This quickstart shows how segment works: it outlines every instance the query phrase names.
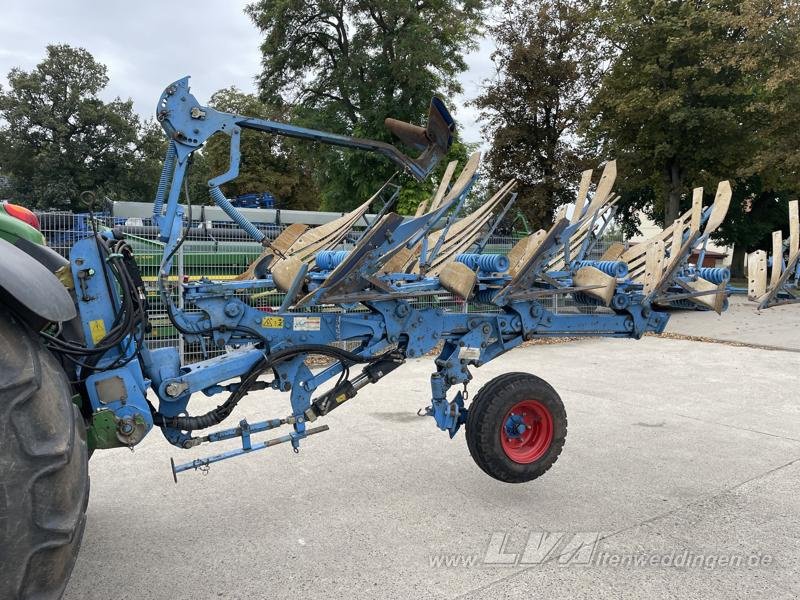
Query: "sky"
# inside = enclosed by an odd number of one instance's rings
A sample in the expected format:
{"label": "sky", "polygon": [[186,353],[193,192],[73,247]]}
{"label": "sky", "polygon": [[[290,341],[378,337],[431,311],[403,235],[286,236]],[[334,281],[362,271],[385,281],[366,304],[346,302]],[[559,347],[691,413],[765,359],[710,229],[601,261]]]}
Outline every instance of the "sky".
{"label": "sky", "polygon": [[[247,2],[239,0],[195,0],[191,1],[139,0],[133,2],[74,0],[0,0],[0,84],[6,84],[6,75],[13,66],[29,70],[44,58],[46,44],[64,43],[85,48],[100,62],[108,66],[110,82],[102,97],[108,101],[116,97],[132,98],[136,112],[146,118],[152,117],[158,97],[167,85],[185,75],[190,75],[192,91],[200,102],[206,102],[217,89],[233,86],[248,92],[255,91],[254,77],[260,70],[260,34],[242,10]],[[465,101],[478,95],[481,83],[494,72],[490,57],[491,41],[483,39],[478,50],[465,57],[470,69],[461,76],[464,94],[450,100],[464,140],[470,143],[482,143],[480,124],[476,122],[476,110],[465,106]]]}

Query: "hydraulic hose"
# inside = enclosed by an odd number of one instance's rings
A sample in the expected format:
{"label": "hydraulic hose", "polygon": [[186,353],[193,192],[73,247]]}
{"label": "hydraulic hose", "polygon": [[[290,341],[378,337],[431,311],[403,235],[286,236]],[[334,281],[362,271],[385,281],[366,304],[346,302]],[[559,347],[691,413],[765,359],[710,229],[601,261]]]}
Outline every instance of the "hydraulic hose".
{"label": "hydraulic hose", "polygon": [[245,375],[241,383],[225,402],[207,413],[197,416],[181,416],[169,417],[157,412],[153,415],[154,423],[158,426],[189,431],[204,429],[220,423],[230,415],[240,400],[246,395],[253,384],[262,373],[278,364],[301,354],[320,354],[339,360],[347,367],[354,364],[372,362],[382,359],[383,355],[366,358],[354,353],[331,346],[312,344],[294,346],[265,356]]}

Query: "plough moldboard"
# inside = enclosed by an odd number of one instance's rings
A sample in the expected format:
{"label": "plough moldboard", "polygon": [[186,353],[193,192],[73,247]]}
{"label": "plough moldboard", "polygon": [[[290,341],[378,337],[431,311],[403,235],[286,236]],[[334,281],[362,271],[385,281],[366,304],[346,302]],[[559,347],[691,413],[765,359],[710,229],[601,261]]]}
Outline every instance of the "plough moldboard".
{"label": "plough moldboard", "polygon": [[[769,260],[765,251],[759,250],[748,256],[748,298],[758,304],[760,308],[800,302],[800,218],[798,214],[798,200],[789,202],[789,235],[788,244],[785,248],[781,231],[775,231],[772,236],[773,248]],[[772,267],[767,281],[768,267]]]}
{"label": "plough moldboard", "polygon": [[[692,234],[700,226],[704,227],[703,234],[698,238],[693,264],[684,264],[678,269],[674,285],[656,303],[671,308],[705,310],[712,309],[718,312],[727,306],[727,297],[734,294],[747,294],[749,300],[757,303],[759,309],[800,302],[800,225],[798,217],[798,200],[789,201],[789,238],[784,241],[782,231],[772,232],[772,254],[760,249],[747,256],[748,287],[742,288],[730,285],[731,273],[727,267],[697,267],[703,264],[709,237],[722,224],[730,202],[731,189],[724,181],[720,186],[713,207],[701,209],[703,189],[694,189],[692,209],[677,219],[674,224],[651,238],[626,250],[621,245],[610,249],[604,258],[615,258],[628,267],[628,276],[634,282],[645,284],[646,256],[648,250],[659,256],[670,246],[668,255],[675,251],[675,246],[687,240],[687,233]],[[682,235],[677,237],[672,234],[679,230]]]}
{"label": "plough moldboard", "polygon": [[[467,390],[474,369],[531,339],[558,336],[599,336],[639,338],[648,332],[663,332],[670,315],[659,308],[685,300],[721,312],[725,307],[727,278],[718,271],[692,267],[689,256],[703,253],[710,235],[720,226],[730,201],[730,185],[720,182],[713,205],[702,207],[702,190],[695,191],[692,209],[655,239],[628,249],[614,246],[598,261],[588,258],[615,214],[616,163],[608,162],[596,179],[590,170],[583,174],[574,206],[559,213],[550,227],[521,239],[507,256],[485,253],[488,238],[515,201],[514,180],[505,184],[482,206],[467,216],[458,218],[479,172],[480,154],[473,154],[456,178],[457,165],[450,162],[434,195],[409,219],[384,209],[348,250],[341,243],[368,210],[374,197],[332,223],[311,229],[293,224],[272,241],[226,199],[220,186],[238,176],[240,132],[249,129],[380,154],[417,179],[424,179],[449,152],[455,125],[440,99],[432,100],[427,128],[386,119],[391,132],[420,155],[413,159],[388,144],[224,113],[199,104],[189,91],[187,77],[169,86],[158,101],[157,116],[170,140],[152,216],[165,245],[159,280],[160,296],[172,322],[186,340],[208,351],[206,360],[182,365],[176,348],[149,349],[143,338],[147,329],[146,298],[133,255],[121,234],[106,232],[76,243],[70,256],[85,352],[62,334],[48,340],[53,349],[72,352],[76,378],[85,382],[94,447],[135,446],[156,425],[170,442],[183,450],[236,438],[242,443],[236,449],[172,465],[174,475],[285,442],[297,450],[305,438],[328,429],[317,421],[411,359],[433,353],[430,404],[420,412],[453,437],[464,424],[469,449],[477,464],[492,477],[513,483],[541,476],[559,456],[566,432],[566,413],[556,391],[536,376],[512,372],[492,380],[469,403]],[[265,250],[237,280],[222,282],[204,279],[181,283],[182,307],[175,306],[168,276],[184,235],[184,209],[180,203],[189,157],[213,135],[230,136],[230,170],[209,182],[210,197]],[[288,394],[289,407],[274,419],[217,430],[249,392],[265,388]],[[226,397],[215,409],[199,416],[191,414],[191,397],[199,392]],[[578,310],[554,312],[544,302],[554,295],[576,299]],[[267,313],[250,300],[265,292],[280,295],[282,304]],[[286,426],[287,434],[258,442],[255,435]],[[322,355],[330,361],[319,369],[308,364],[311,355]],[[461,308],[446,308],[443,298],[457,298]],[[145,396],[149,387],[157,396],[155,406]],[[390,181],[376,195],[395,189]]]}

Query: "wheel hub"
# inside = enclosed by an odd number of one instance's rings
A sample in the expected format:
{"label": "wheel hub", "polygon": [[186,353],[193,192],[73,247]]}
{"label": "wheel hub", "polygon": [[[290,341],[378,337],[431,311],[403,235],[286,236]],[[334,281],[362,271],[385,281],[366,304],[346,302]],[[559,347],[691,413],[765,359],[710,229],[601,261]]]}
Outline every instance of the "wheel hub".
{"label": "wheel hub", "polygon": [[539,400],[524,400],[514,405],[506,415],[500,433],[500,440],[504,451],[509,458],[515,462],[522,464],[529,464],[541,458],[546,452],[553,440],[553,419],[548,409]]}

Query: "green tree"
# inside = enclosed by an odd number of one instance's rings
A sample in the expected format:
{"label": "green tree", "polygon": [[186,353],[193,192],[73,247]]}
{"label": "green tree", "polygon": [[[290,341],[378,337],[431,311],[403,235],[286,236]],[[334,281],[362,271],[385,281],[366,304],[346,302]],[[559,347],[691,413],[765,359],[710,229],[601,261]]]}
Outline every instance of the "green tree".
{"label": "green tree", "polygon": [[752,148],[742,126],[750,94],[741,70],[730,57],[746,33],[732,23],[740,1],[616,0],[604,3],[602,32],[619,51],[591,107],[588,128],[605,153],[618,157],[622,183],[623,199],[629,210],[625,214],[632,217],[633,209],[642,208],[659,222],[670,224],[678,215],[691,187],[703,185],[713,191],[718,180],[732,178]]}
{"label": "green tree", "polygon": [[800,119],[800,4],[793,0],[743,0],[731,23],[739,33],[740,43],[728,52],[728,60],[744,74],[750,94],[745,128],[753,137],[755,152],[742,166],[739,173],[745,176],[760,175],[767,189],[787,189],[800,190]]}
{"label": "green tree", "polygon": [[617,156],[620,164],[623,220],[628,231],[636,227],[635,214],[640,208],[660,223],[670,224],[688,204],[691,187],[703,186],[710,197],[721,179],[735,179],[735,192],[728,218],[717,234],[717,240],[735,244],[734,269],[739,274],[744,253],[767,242],[771,228],[787,220],[775,221],[787,196],[798,192],[798,160],[796,156],[800,86],[798,8],[796,2],[761,0],[618,0],[604,4],[602,32],[618,51],[587,116],[586,130],[604,153]]}
{"label": "green tree", "polygon": [[728,60],[741,71],[751,93],[743,125],[752,153],[738,168],[734,200],[726,220],[720,228],[718,237],[723,243],[734,244],[733,268],[736,275],[741,276],[745,255],[756,249],[771,249],[771,232],[780,228],[788,236],[788,201],[800,195],[800,105],[800,5],[794,1],[744,0],[731,19],[731,25],[739,33],[739,44],[729,54]]}
{"label": "green tree", "polygon": [[733,277],[743,278],[745,256],[756,249],[772,250],[772,232],[779,229],[784,230],[784,240],[788,234],[788,200],[797,197],[797,187],[792,191],[771,189],[769,179],[755,175],[737,180],[734,188],[732,202],[725,220],[719,230],[717,239],[723,243],[734,246],[731,268]]}
{"label": "green tree", "polygon": [[607,52],[604,42],[597,35],[596,22],[591,4],[581,0],[537,0],[531,3],[507,0],[503,4],[505,18],[489,30],[497,46],[492,55],[498,74],[473,103],[480,111],[481,118],[487,123],[486,138],[492,145],[488,155],[488,172],[493,183],[499,184],[515,176],[519,182],[517,205],[537,227],[546,226],[551,222],[555,207],[574,200],[574,192],[584,161],[576,130],[602,74],[603,58]]}
{"label": "green tree", "polygon": [[[226,194],[233,196],[245,193],[266,191],[275,195],[279,207],[307,210],[317,210],[320,204],[320,193],[313,181],[311,168],[298,151],[299,144],[286,138],[244,129],[240,145],[242,156],[239,178],[222,187]],[[271,107],[259,101],[256,96],[244,93],[234,87],[217,91],[211,98],[210,105],[219,110],[254,117],[285,122],[289,117],[287,107]],[[226,171],[229,164],[229,138],[217,135],[209,140],[203,151],[210,171],[215,175]]]}
{"label": "green tree", "polygon": [[65,45],[48,45],[45,59],[29,72],[14,67],[8,75],[9,88],[0,92],[0,171],[10,177],[12,196],[30,205],[42,208],[82,208],[79,203],[80,192],[87,190],[116,199],[138,200],[151,193],[155,183],[145,182],[137,175],[145,154],[139,143],[141,125],[130,100],[104,102],[97,96],[108,84],[107,68],[93,58],[86,50]]}
{"label": "green tree", "polygon": [[[260,0],[248,6],[247,12],[264,35],[260,84],[262,98],[270,104],[295,106],[294,117],[303,124],[345,134],[391,140],[382,123],[387,116],[415,123],[424,122],[430,97],[436,93],[451,94],[461,91],[456,75],[465,70],[464,52],[473,47],[481,20],[484,0],[393,1],[333,0]],[[385,159],[363,153],[312,147],[314,172],[322,188],[324,208],[342,211],[354,206],[373,193],[395,170]],[[431,185],[408,184],[406,194],[414,193],[421,199],[432,191]]]}

